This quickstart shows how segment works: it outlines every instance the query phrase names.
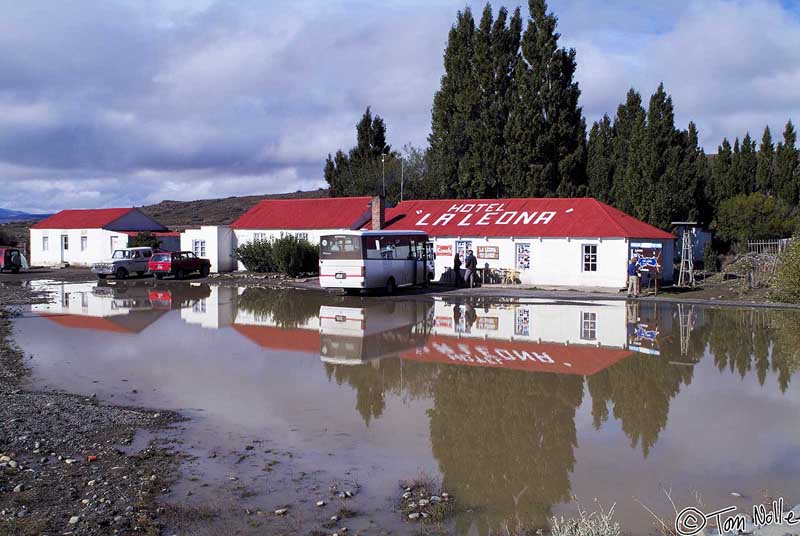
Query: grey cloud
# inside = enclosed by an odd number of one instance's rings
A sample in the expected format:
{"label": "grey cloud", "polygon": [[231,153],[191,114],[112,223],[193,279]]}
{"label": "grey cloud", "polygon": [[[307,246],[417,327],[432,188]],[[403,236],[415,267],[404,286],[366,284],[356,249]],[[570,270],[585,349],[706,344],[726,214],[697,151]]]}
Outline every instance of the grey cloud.
{"label": "grey cloud", "polygon": [[[174,198],[210,197],[319,187],[325,154],[353,145],[355,124],[367,104],[386,119],[390,143],[397,147],[409,142],[424,146],[430,125],[430,107],[442,73],[442,56],[449,28],[462,4],[448,0],[367,2],[358,0],[319,1],[143,0],[48,2],[4,2],[0,15],[0,206],[27,210],[139,204]],[[632,84],[647,96],[662,79],[674,96],[680,123],[696,120],[707,147],[714,147],[722,137],[760,130],[767,121],[779,130],[787,117],[797,114],[797,81],[798,19],[776,3],[763,0],[724,2],[643,2],[624,0],[604,3],[602,10],[591,0],[552,0],[551,7],[559,16],[563,42],[577,48],[583,107],[589,121],[614,110]],[[483,2],[468,2],[479,17]]]}

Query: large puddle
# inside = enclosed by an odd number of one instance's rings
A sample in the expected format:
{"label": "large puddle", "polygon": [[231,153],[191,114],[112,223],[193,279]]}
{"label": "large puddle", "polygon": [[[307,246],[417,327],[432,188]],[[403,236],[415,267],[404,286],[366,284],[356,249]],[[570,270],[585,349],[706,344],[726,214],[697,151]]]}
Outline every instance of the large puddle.
{"label": "large puddle", "polygon": [[[667,514],[666,489],[680,506],[701,502],[710,509],[734,504],[744,509],[769,497],[784,496],[790,505],[800,501],[800,392],[791,380],[800,365],[800,316],[795,312],[616,302],[557,302],[538,300],[481,300],[347,298],[311,292],[188,285],[160,285],[146,282],[52,285],[53,304],[35,306],[16,323],[17,342],[30,354],[35,385],[100,396],[111,402],[181,410],[193,417],[180,434],[183,446],[203,459],[188,468],[186,481],[175,489],[195,500],[218,500],[219,489],[229,489],[232,502],[269,508],[297,501],[311,506],[333,480],[360,487],[356,500],[369,523],[412,531],[393,510],[399,482],[425,472],[440,479],[462,508],[453,525],[458,533],[482,534],[519,521],[544,527],[551,514],[575,514],[574,496],[586,507],[616,505],[617,518],[630,533],[650,533],[653,521],[642,505]],[[282,464],[292,468],[289,473],[270,470]]]}

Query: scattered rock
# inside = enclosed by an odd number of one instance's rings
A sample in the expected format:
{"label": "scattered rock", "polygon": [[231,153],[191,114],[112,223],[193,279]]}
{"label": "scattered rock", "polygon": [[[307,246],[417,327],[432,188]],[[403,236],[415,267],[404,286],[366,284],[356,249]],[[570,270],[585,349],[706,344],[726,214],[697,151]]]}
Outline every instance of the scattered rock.
{"label": "scattered rock", "polygon": [[429,500],[425,499],[421,499],[417,502],[420,507],[424,507],[428,505],[430,502]]}
{"label": "scattered rock", "polygon": [[80,521],[80,517],[78,516],[72,516],[69,520],[69,524],[73,525],[76,524]]}
{"label": "scattered rock", "polygon": [[286,508],[283,508],[275,510],[275,515],[281,516],[285,515],[288,511],[288,509]]}
{"label": "scattered rock", "polygon": [[412,520],[416,520],[420,518],[420,514],[415,512],[413,513],[411,513],[408,515],[408,519],[414,521]]}
{"label": "scattered rock", "polygon": [[23,484],[20,484],[15,487],[14,486],[13,492],[16,493],[20,493],[23,489]]}
{"label": "scattered rock", "polygon": [[326,502],[322,500],[318,501],[316,503],[317,508],[318,507],[322,507],[326,505]]}
{"label": "scattered rock", "polygon": [[405,492],[402,496],[403,499],[406,500],[411,499],[413,495],[411,492]]}

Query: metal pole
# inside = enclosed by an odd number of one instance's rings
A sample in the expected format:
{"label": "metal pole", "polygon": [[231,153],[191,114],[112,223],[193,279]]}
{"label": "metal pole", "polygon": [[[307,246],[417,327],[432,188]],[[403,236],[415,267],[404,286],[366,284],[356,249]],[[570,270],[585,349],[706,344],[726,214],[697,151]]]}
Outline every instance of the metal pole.
{"label": "metal pole", "polygon": [[404,160],[401,156],[401,186],[400,199],[401,203],[403,201],[404,185]]}
{"label": "metal pole", "polygon": [[382,183],[383,197],[385,198],[386,194],[385,183],[385,154],[382,154]]}

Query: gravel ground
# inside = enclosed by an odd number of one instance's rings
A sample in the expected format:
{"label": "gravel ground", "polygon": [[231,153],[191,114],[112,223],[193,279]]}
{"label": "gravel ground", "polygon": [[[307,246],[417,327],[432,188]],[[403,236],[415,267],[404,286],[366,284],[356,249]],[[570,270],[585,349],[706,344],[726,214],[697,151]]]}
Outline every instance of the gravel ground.
{"label": "gravel ground", "polygon": [[137,430],[163,428],[180,419],[178,415],[168,412],[100,404],[96,399],[61,393],[29,390],[23,353],[11,341],[12,318],[16,313],[16,306],[43,300],[43,296],[32,293],[23,283],[3,281],[0,285],[0,458],[0,534],[28,535],[67,534],[95,535],[120,534],[159,534],[165,512],[156,505],[156,498],[167,490],[176,473],[177,461],[175,454],[153,444],[136,453],[127,455],[121,448],[131,443]]}

